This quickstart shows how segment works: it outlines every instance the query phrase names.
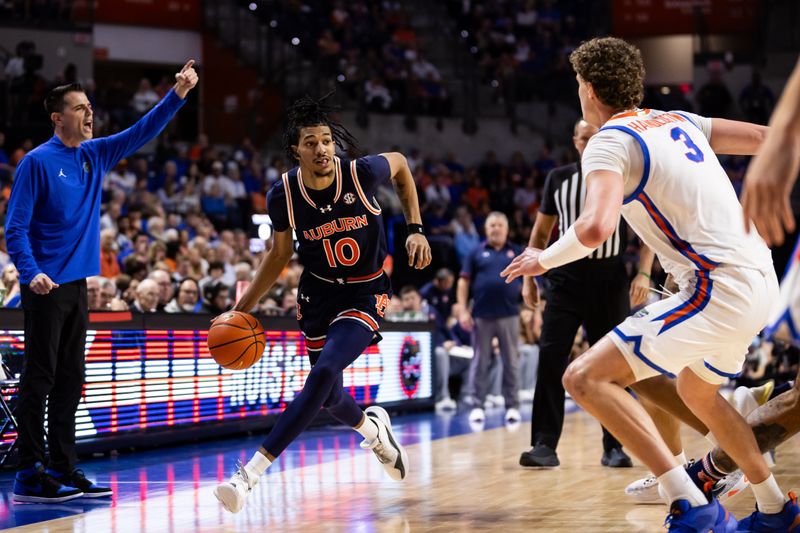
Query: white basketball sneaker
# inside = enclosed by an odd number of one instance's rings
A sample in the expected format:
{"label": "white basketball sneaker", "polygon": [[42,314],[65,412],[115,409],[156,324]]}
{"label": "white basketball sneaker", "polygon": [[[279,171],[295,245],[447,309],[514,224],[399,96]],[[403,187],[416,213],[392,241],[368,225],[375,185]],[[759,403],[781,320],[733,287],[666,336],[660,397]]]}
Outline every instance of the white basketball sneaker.
{"label": "white basketball sneaker", "polygon": [[244,506],[248,495],[259,482],[259,477],[248,471],[241,462],[237,462],[237,470],[231,477],[229,481],[219,484],[214,491],[214,495],[220,502],[226,510],[232,513],[238,513]]}
{"label": "white basketball sneaker", "polygon": [[483,409],[479,407],[474,407],[470,412],[468,418],[469,422],[481,422],[485,421],[485,413]]}
{"label": "white basketball sneaker", "polygon": [[365,439],[360,445],[362,449],[372,450],[391,478],[397,481],[403,480],[408,475],[409,463],[407,452],[394,436],[389,416],[385,409],[378,406],[372,406],[365,409],[366,416],[376,423],[378,430],[378,437],[370,441]]}
{"label": "white basketball sneaker", "polygon": [[740,469],[735,472],[730,474],[715,483],[712,489],[712,495],[722,503],[730,499],[744,491],[750,484],[749,480]]}
{"label": "white basketball sneaker", "polygon": [[[659,494],[659,484],[656,476],[652,475],[633,482],[626,487],[625,494],[639,504],[658,504],[667,503],[665,499]],[[722,503],[735,496],[745,490],[750,483],[747,477],[739,470],[716,482],[711,490],[712,496]]]}
{"label": "white basketball sneaker", "polygon": [[625,494],[639,504],[659,504],[664,503],[658,491],[658,487],[659,483],[657,477],[653,475],[634,481],[625,488]]}

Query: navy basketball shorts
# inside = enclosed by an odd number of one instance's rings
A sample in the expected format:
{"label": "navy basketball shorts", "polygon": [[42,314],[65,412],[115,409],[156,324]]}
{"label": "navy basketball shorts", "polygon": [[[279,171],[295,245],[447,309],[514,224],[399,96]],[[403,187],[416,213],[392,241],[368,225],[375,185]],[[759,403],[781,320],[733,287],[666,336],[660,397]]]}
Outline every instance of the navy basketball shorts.
{"label": "navy basketball shorts", "polygon": [[363,282],[354,282],[343,284],[321,280],[306,270],[301,277],[297,297],[297,319],[306,340],[306,345],[312,365],[316,362],[324,346],[328,330],[332,324],[346,321],[372,331],[374,335],[371,345],[376,344],[381,340],[379,328],[392,296],[391,282],[385,273],[376,279]]}

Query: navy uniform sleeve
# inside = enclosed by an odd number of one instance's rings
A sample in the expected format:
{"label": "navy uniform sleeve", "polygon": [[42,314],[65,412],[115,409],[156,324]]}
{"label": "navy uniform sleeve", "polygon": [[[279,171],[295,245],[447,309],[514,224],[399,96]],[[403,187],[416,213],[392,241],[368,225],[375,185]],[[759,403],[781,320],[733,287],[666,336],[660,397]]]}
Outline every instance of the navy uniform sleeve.
{"label": "navy uniform sleeve", "polygon": [[549,215],[553,215],[557,216],[558,214],[557,208],[555,202],[555,192],[554,188],[556,179],[554,173],[557,171],[554,169],[549,172],[544,185],[542,202],[539,210],[542,214]]}
{"label": "navy uniform sleeve", "polygon": [[384,157],[380,155],[369,155],[356,160],[356,167],[360,184],[367,195],[371,195],[380,185],[388,182],[391,172],[388,160]]}
{"label": "navy uniform sleeve", "polygon": [[181,98],[171,89],[164,98],[143,117],[128,129],[114,135],[82,143],[91,155],[104,174],[115,166],[122,159],[134,153],[140,148],[159,134],[184,104],[185,100]]}
{"label": "navy uniform sleeve", "polygon": [[267,211],[272,222],[273,229],[278,232],[283,232],[290,228],[286,198],[283,180],[278,179],[273,185],[267,193]]}
{"label": "navy uniform sleeve", "polygon": [[477,250],[481,248],[480,246],[465,257],[460,274],[460,276],[469,280],[473,277],[474,267],[474,260]]}

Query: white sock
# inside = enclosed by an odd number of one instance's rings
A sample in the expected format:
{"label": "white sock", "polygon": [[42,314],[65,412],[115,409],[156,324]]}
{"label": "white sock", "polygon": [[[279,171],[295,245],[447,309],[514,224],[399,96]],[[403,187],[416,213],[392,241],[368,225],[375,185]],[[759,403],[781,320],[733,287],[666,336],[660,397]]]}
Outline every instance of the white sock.
{"label": "white sock", "polygon": [[674,456],[676,460],[677,460],[679,464],[685,466],[688,462],[684,450],[682,450],[679,454]]}
{"label": "white sock", "polygon": [[255,473],[260,477],[272,463],[266,456],[259,452],[256,452],[251,459],[244,467],[249,471]]}
{"label": "white sock", "polygon": [[759,484],[751,483],[751,487],[756,499],[759,511],[766,514],[773,514],[781,512],[788,498],[783,494],[774,477],[771,473],[768,478]]}
{"label": "white sock", "polygon": [[368,416],[364,415],[363,422],[359,428],[354,428],[357,432],[363,436],[365,440],[372,441],[378,437],[378,427],[376,423]]}
{"label": "white sock", "polygon": [[682,499],[686,500],[694,507],[708,504],[709,502],[700,490],[695,485],[687,473],[683,465],[679,465],[670,470],[658,477],[660,487],[666,495],[669,503]]}
{"label": "white sock", "polygon": [[718,443],[716,439],[710,431],[705,435],[705,437],[714,447],[718,447]]}

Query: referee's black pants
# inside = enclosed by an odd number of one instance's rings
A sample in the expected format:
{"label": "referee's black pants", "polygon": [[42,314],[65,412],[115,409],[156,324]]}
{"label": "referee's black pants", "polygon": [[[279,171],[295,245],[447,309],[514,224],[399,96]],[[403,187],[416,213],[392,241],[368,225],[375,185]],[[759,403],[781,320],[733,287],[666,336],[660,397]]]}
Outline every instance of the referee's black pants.
{"label": "referee's black pants", "polygon": [[[59,472],[72,472],[76,462],[75,439],[75,420],[85,378],[85,343],[88,320],[87,282],[83,279],[61,285],[45,295],[39,295],[31,291],[28,285],[21,285],[21,295],[24,312],[25,356],[16,411],[19,433],[20,469],[30,468],[38,461]],[[45,460],[45,436],[44,432],[45,406],[47,406],[48,420],[47,438],[50,458],[49,465]]]}
{"label": "referee's black pants", "polygon": [[[543,444],[556,450],[562,431],[564,418],[565,396],[562,380],[578,329],[583,325],[590,345],[594,344],[626,318],[630,314],[629,285],[622,260],[620,256],[606,259],[585,259],[578,262],[551,270],[547,275],[548,287],[541,334],[539,364],[533,406],[531,445]],[[622,445],[603,427],[603,448],[607,451]]]}

